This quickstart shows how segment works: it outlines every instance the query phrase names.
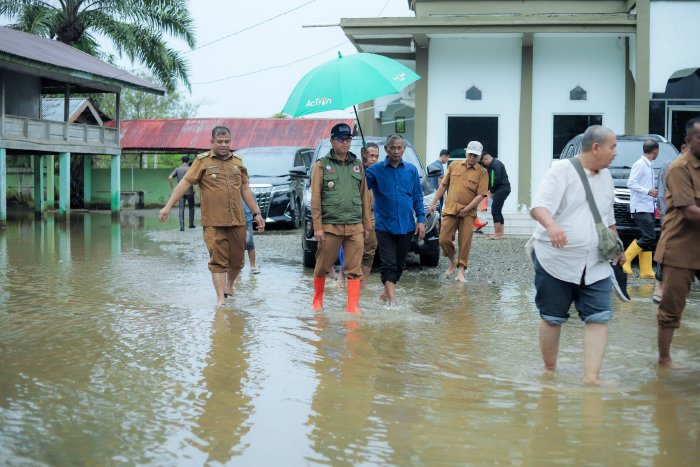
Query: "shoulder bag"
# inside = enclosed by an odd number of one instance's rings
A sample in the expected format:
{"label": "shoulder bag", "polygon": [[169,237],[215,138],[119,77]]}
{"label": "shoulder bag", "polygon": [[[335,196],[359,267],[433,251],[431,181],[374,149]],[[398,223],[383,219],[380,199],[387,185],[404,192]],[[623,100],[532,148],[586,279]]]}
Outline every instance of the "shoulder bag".
{"label": "shoulder bag", "polygon": [[575,157],[569,160],[577,172],[583,184],[586,193],[586,197],[595,222],[595,225],[598,236],[598,253],[601,261],[607,261],[615,259],[625,251],[621,240],[608,226],[603,223],[601,217],[594,200],[588,180],[581,163],[579,159]]}

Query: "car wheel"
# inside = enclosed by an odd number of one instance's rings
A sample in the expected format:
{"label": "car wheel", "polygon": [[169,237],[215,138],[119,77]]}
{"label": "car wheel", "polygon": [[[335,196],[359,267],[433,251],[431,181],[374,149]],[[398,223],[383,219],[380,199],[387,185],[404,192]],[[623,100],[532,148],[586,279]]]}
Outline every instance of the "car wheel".
{"label": "car wheel", "polygon": [[440,252],[438,248],[437,250],[427,253],[423,253],[419,255],[420,261],[421,266],[436,267],[439,262]]}
{"label": "car wheel", "polygon": [[303,255],[303,266],[307,268],[314,268],[316,260],[315,259],[315,255],[309,251],[302,249]]}
{"label": "car wheel", "polygon": [[301,204],[299,200],[297,200],[295,208],[292,212],[291,215],[291,224],[293,229],[297,229],[301,227],[301,213],[299,212]]}

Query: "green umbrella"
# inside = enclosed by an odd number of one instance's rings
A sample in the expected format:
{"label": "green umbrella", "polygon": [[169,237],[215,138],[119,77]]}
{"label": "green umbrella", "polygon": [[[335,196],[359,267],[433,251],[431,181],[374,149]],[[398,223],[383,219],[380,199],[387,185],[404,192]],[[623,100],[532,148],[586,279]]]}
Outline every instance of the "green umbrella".
{"label": "green umbrella", "polygon": [[[343,110],[352,106],[357,116],[355,105],[382,96],[399,92],[408,85],[420,79],[418,75],[400,63],[384,56],[368,53],[361,53],[345,57],[338,52],[338,58],[325,63],[309,71],[294,88],[284,107],[282,112],[295,117],[332,110]],[[360,134],[365,140],[360,127]]]}

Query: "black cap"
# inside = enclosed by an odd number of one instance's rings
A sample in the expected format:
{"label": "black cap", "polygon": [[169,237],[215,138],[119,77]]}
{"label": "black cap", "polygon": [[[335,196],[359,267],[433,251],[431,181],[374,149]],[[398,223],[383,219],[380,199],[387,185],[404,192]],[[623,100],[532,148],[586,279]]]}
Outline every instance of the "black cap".
{"label": "black cap", "polygon": [[352,131],[348,124],[343,123],[335,125],[331,130],[331,138],[337,138],[347,136],[352,136]]}

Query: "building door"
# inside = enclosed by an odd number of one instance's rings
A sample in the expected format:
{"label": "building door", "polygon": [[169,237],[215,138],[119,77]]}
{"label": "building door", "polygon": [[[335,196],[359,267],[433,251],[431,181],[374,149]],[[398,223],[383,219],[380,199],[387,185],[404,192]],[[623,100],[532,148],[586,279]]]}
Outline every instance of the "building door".
{"label": "building door", "polygon": [[498,156],[498,116],[448,116],[447,129],[447,150],[452,151],[466,148],[468,142],[473,140],[481,142],[485,150],[494,156]]}
{"label": "building door", "polygon": [[667,138],[678,150],[685,139],[685,125],[688,120],[695,117],[700,117],[700,106],[677,106],[669,105],[667,107],[666,132]]}

